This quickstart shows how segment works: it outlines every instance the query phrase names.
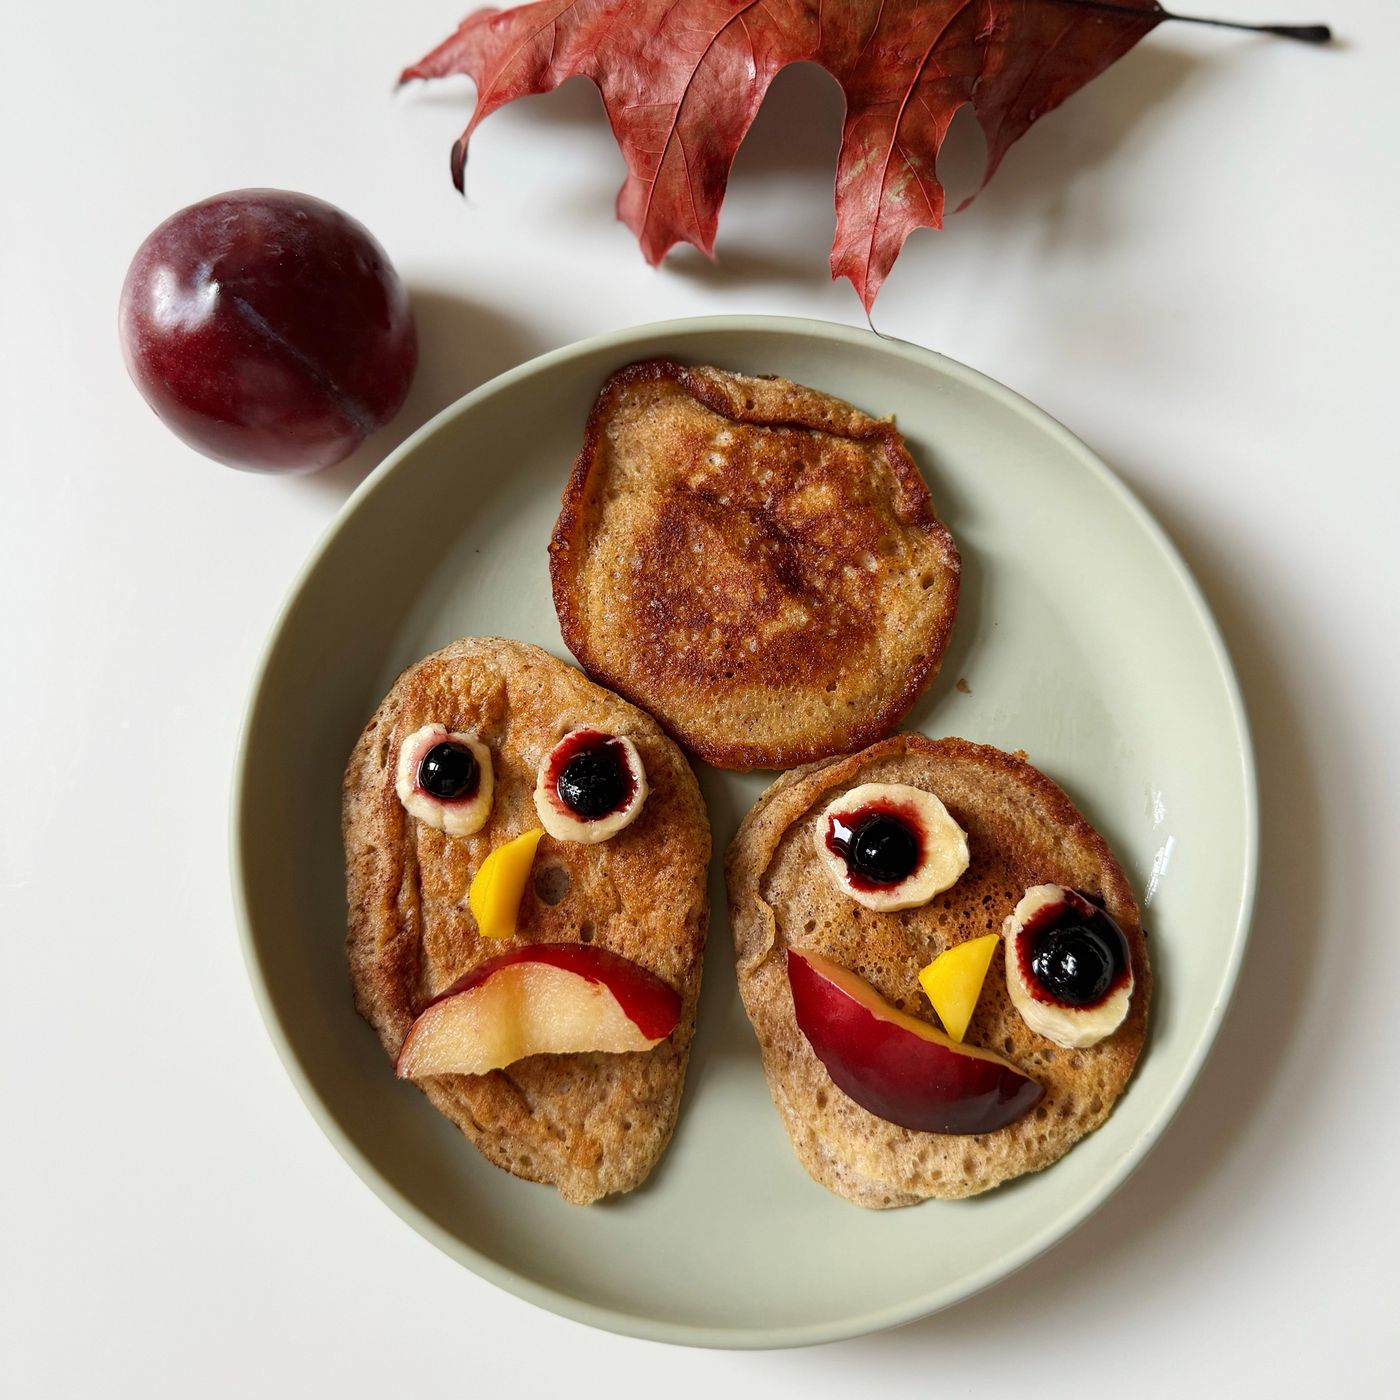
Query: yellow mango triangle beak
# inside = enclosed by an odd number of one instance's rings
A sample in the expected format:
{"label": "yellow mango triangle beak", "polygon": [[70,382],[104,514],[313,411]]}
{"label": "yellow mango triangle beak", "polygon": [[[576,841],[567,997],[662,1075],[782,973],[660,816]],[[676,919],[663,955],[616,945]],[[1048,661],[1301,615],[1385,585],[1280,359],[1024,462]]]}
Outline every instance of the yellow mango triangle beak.
{"label": "yellow mango triangle beak", "polygon": [[956,1042],[962,1042],[978,1001],[992,957],[1000,941],[999,934],[989,934],[965,942],[943,952],[919,973],[919,981],[949,1036]]}
{"label": "yellow mango triangle beak", "polygon": [[538,843],[544,834],[543,829],[535,828],[493,849],[488,855],[470,884],[468,902],[482,938],[507,939],[515,933],[519,906],[527,883]]}

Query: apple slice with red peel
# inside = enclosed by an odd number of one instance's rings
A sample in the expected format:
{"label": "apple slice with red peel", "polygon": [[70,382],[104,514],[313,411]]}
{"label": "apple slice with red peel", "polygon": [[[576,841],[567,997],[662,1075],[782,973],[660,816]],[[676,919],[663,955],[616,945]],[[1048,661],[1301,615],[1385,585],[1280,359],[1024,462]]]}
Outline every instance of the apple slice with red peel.
{"label": "apple slice with red peel", "polygon": [[673,1031],[681,1015],[681,996],[652,973],[614,952],[584,944],[542,944],[511,951],[481,964],[433,1000],[410,1026],[395,1063],[398,1077],[415,1079],[440,1074],[482,1074],[530,1055],[594,1051],[621,1052],[650,1050]]}
{"label": "apple slice with red peel", "polygon": [[836,1085],[861,1107],[888,1121],[913,1130],[946,1134],[991,1133],[1015,1121],[1038,1103],[1045,1090],[1008,1061],[989,1051],[956,1042],[944,1033],[890,1005],[870,983],[818,953],[788,949],[787,966],[797,1023]]}

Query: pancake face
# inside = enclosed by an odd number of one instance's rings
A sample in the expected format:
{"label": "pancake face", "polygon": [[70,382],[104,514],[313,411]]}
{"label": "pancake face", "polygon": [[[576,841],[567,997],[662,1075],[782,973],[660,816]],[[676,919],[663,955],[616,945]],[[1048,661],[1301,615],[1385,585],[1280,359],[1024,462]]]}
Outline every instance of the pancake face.
{"label": "pancake face", "polygon": [[[682,998],[681,1020],[667,1040],[646,1052],[536,1055],[483,1075],[442,1075],[418,1081],[425,1094],[492,1162],[526,1179],[554,1184],[568,1201],[582,1203],[639,1185],[665,1148],[676,1120],[698,995],[707,918],[708,822],[695,778],[680,752],[651,718],[536,647],[498,639],[465,639],[438,651],[402,674],[367,726],[350,757],[342,792],[349,917],[347,948],[356,1003],[393,1059],[413,1021],[432,998],[481,963],[536,943],[585,943],[620,954],[668,983]],[[470,882],[490,852],[539,823],[533,797],[539,764],[561,736],[584,725],[630,740],[643,761],[649,792],[636,820],[608,840],[591,845],[546,836],[540,841],[512,938],[483,939],[466,902]],[[489,750],[495,782],[489,816],[476,833],[456,838],[409,815],[394,788],[401,744],[425,725],[472,734]]]}
{"label": "pancake face", "polygon": [[780,379],[742,377],[714,369],[647,361],[621,370],[606,383],[593,410],[549,549],[554,597],[565,641],[590,675],[647,708],[690,751],[721,768],[778,767],[858,748],[893,729],[937,671],[957,606],[960,560],[951,536],[934,514],[928,491],[892,422],[875,420],[837,399]]}
{"label": "pancake face", "polygon": [[[741,995],[759,1040],[771,1092],[803,1167],[820,1183],[864,1207],[889,1207],[976,1194],[1015,1176],[1047,1166],[1104,1121],[1134,1068],[1144,1041],[1151,985],[1146,948],[1132,892],[1116,859],[1059,788],[1019,758],[961,740],[898,735],[853,756],[787,773],[769,788],[745,819],[727,854],[727,881]],[[1002,954],[994,955],[965,1043],[999,1053],[1045,1088],[1039,1105],[1005,1128],[979,1135],[946,1135],[905,1129],[869,1113],[838,1089],[796,1023],[786,969],[787,948],[819,953],[871,982],[887,1000],[908,1014],[934,1023],[916,974],[944,949],[988,933],[997,933],[1027,888],[1043,882],[1063,885],[1099,899],[1127,937],[1135,985],[1126,1019],[1111,1035],[1089,1048],[1067,1051],[1029,1030],[1008,998]],[[956,884],[922,907],[886,914],[863,908],[837,889],[818,864],[813,835],[822,809],[842,792],[863,783],[905,783],[936,794],[967,835],[971,864]]]}

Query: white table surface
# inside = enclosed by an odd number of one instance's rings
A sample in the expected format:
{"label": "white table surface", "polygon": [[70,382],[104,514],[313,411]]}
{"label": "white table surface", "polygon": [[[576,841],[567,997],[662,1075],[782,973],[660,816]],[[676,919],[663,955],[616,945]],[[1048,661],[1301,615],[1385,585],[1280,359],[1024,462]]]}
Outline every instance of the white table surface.
{"label": "white table surface", "polygon": [[[1329,51],[1168,25],[1022,140],[973,210],[911,241],[876,307],[879,328],[962,359],[1034,399],[1096,447],[1156,512],[1198,575],[1236,661],[1255,733],[1265,819],[1258,919],[1234,1009],[1194,1094],[1156,1152],[1101,1212],[1053,1252],[972,1302],[897,1332],[803,1352],[697,1353],[601,1334],[536,1310],[482,1282],[414,1235],[353,1176],[304,1110],[259,1021],[233,928],[226,854],[229,776],[246,693],[266,632],[301,561],[362,474],[430,414],[491,375],[543,350],[633,322],[713,312],[795,313],[860,324],[855,295],[825,275],[840,98],[816,69],[784,73],[737,162],[713,268],[687,248],[654,272],[611,213],[621,162],[586,84],[500,112],[477,135],[467,206],[448,183],[447,149],[469,112],[470,84],[391,96],[395,71],[447,33],[471,0],[27,5],[0,10],[0,121],[5,147],[0,244],[0,591],[5,643],[0,855],[4,973],[0,1181],[0,1392],[17,1397],[494,1394],[835,1396],[866,1389],[956,1395],[1224,1394],[1242,1382],[1277,1395],[1386,1392],[1396,1307],[1396,1014],[1397,449],[1394,422],[1399,15],[1387,0],[1195,0],[1193,8],[1264,20],[1331,20],[1347,41]],[[172,210],[218,190],[257,184],[307,190],[351,210],[384,242],[416,298],[424,363],[404,413],[344,466],[301,480],[234,473],[196,456],[160,427],[127,380],[115,344],[115,302],[127,261],[145,233]],[[954,186],[968,186],[977,143],[961,140],[950,159]]]}

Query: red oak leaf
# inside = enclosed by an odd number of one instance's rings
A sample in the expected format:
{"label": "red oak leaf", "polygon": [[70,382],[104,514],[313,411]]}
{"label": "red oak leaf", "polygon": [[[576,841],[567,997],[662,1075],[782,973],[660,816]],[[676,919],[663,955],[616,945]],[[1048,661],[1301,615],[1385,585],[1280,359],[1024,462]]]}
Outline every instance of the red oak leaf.
{"label": "red oak leaf", "polygon": [[986,183],[1009,148],[1034,122],[1100,73],[1168,15],[1155,0],[1014,0],[538,0],[507,11],[481,10],[464,19],[455,34],[402,74],[402,81],[467,73],[478,87],[476,110],[452,152],[452,177],[461,190],[468,143],[478,123],[509,100],[554,89],[571,76],[584,75],[598,87],[629,173],[616,201],[618,216],[637,235],[646,259],[654,265],[680,240],[710,256],[731,163],[775,75],[791,62],[814,61],[833,75],[845,93],[846,109],[836,179],[836,231],[831,257],[832,276],[849,278],[868,311],[909,233],[921,226],[941,227],[945,194],[936,174],[937,154],[957,110],[971,103],[987,140]]}

